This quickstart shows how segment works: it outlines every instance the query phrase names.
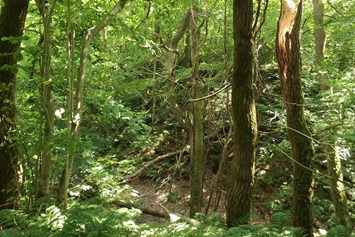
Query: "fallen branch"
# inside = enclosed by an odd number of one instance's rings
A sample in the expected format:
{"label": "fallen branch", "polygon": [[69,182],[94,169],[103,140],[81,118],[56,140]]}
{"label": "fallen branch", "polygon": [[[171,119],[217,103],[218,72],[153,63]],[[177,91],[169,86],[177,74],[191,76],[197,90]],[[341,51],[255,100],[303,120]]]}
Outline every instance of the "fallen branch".
{"label": "fallen branch", "polygon": [[182,149],[184,150],[180,150],[162,155],[157,157],[154,159],[143,164],[141,168],[134,173],[126,176],[119,184],[125,184],[138,177],[144,172],[144,170],[156,163],[160,161],[178,154],[180,154],[186,151],[188,149],[186,148]]}
{"label": "fallen branch", "polygon": [[122,201],[116,201],[112,203],[112,204],[118,207],[134,208],[141,210],[143,214],[145,214],[150,215],[162,218],[169,219],[170,217],[169,213],[165,211],[163,212],[156,210],[151,209],[149,208],[138,206],[137,204],[121,202]]}

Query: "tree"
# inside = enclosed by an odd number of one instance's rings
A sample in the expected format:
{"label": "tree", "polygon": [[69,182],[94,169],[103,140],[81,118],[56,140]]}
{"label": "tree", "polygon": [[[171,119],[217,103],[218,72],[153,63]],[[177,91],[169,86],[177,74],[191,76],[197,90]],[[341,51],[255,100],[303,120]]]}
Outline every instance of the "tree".
{"label": "tree", "polygon": [[[325,144],[323,145],[325,154],[327,158],[327,166],[329,178],[332,201],[334,206],[337,225],[343,225],[350,233],[351,229],[351,221],[347,204],[347,200],[342,170],[341,160],[334,139],[329,132],[333,132],[328,129],[324,138]],[[320,87],[321,92],[324,96],[328,90],[328,88],[323,77],[325,76],[320,72],[324,59],[324,53],[326,38],[326,33],[323,24],[324,4],[322,0],[313,0],[313,5],[314,13],[313,17],[314,21],[314,27],[313,31],[315,40],[314,66],[317,73],[317,77]],[[328,106],[325,106],[325,110],[329,110]]]}
{"label": "tree", "polygon": [[50,185],[52,166],[52,141],[54,126],[54,108],[52,94],[51,57],[51,28],[52,14],[57,0],[51,0],[49,4],[42,1],[37,0],[36,2],[44,24],[43,43],[42,61],[41,70],[41,77],[42,81],[41,85],[42,99],[42,119],[44,124],[43,129],[40,133],[41,135],[40,139],[42,143],[41,162],[39,171],[37,197],[48,196],[50,193]]}
{"label": "tree", "polygon": [[[196,6],[194,6],[187,11],[181,22],[177,31],[170,42],[165,65],[169,75],[169,83],[166,85],[169,91],[174,91],[176,84],[175,71],[178,64],[178,59],[177,55],[178,51],[178,44],[186,32],[190,29],[188,36],[189,40],[187,45],[188,49],[185,53],[190,53],[190,56],[186,57],[192,61],[189,63],[192,67],[192,72],[191,76],[192,82],[192,119],[185,115],[190,112],[187,108],[180,106],[177,101],[176,96],[172,93],[168,96],[167,101],[170,108],[177,122],[184,130],[188,138],[188,142],[191,148],[190,155],[190,192],[191,196],[190,203],[190,217],[193,217],[196,213],[201,212],[202,204],[203,200],[202,196],[204,165],[204,151],[203,110],[203,101],[199,100],[202,96],[202,82],[199,75],[199,47],[200,49],[198,22],[198,10]],[[197,102],[193,100],[198,98]]]}
{"label": "tree", "polygon": [[[96,37],[102,29],[108,25],[112,17],[115,16],[122,11],[128,1],[129,0],[119,0],[115,5],[104,17],[98,24],[88,29],[84,35],[83,39],[81,52],[80,59],[80,63],[78,72],[76,92],[75,97],[75,102],[70,100],[69,106],[73,103],[73,108],[69,108],[70,114],[69,113],[68,131],[69,129],[68,151],[65,168],[64,168],[59,192],[58,197],[59,202],[62,203],[65,208],[67,207],[67,191],[72,170],[73,166],[76,142],[79,134],[80,124],[82,118],[84,97],[83,93],[84,87],[84,82],[87,64],[87,58],[89,54],[89,48],[91,40]],[[73,99],[73,94],[68,96]],[[70,90],[71,94],[74,90]],[[73,23],[70,21],[69,25]],[[70,5],[70,0],[69,0],[69,7]],[[68,81],[71,81],[70,77]]]}
{"label": "tree", "polygon": [[234,31],[233,35],[234,41],[234,66],[232,84],[232,116],[234,125],[233,138],[233,158],[231,166],[229,181],[229,187],[227,197],[227,226],[233,226],[249,222],[249,215],[250,217],[252,192],[254,181],[255,150],[257,135],[257,125],[255,103],[253,91],[253,31],[252,27],[253,19],[253,0],[233,0],[233,11]]}
{"label": "tree", "polygon": [[[203,114],[203,100],[193,101],[193,115],[192,134],[190,134],[192,140],[191,145],[190,170],[190,191],[191,195],[190,206],[190,217],[193,217],[196,213],[201,212],[202,202],[203,177],[204,169],[204,145]],[[193,98],[197,99],[202,97],[202,82],[199,77],[199,44],[198,19],[198,11],[197,7],[191,7],[190,24],[191,49],[192,81],[192,90]]]}
{"label": "tree", "polygon": [[[303,228],[307,236],[313,236],[313,214],[312,210],[313,188],[313,173],[312,169],[313,165],[314,151],[310,132],[307,126],[304,115],[304,98],[301,79],[301,70],[300,35],[302,12],[303,5],[302,0],[299,1],[297,9],[293,1],[285,0],[281,0],[281,9],[278,23],[276,41],[276,48],[279,70],[279,76],[284,104],[286,111],[288,138],[291,144],[293,164],[293,191],[292,214],[292,220],[293,226]],[[294,17],[295,11],[297,15]]]}
{"label": "tree", "polygon": [[0,53],[1,51],[0,60],[0,208],[14,208],[19,206],[19,181],[18,166],[19,159],[16,144],[16,118],[15,97],[17,61],[20,58],[19,49],[28,7],[29,0],[20,0],[16,1],[10,0],[5,0],[1,9],[0,18]]}

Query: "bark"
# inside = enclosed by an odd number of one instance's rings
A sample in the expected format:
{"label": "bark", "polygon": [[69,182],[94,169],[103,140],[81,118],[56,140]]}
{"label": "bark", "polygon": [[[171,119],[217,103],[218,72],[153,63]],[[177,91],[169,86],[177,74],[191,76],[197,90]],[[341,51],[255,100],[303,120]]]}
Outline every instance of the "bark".
{"label": "bark", "polygon": [[75,138],[73,135],[73,129],[75,128],[72,123],[74,120],[73,112],[74,106],[74,80],[75,82],[74,73],[74,42],[75,30],[73,25],[72,16],[71,6],[72,4],[71,0],[67,0],[67,4],[68,20],[66,32],[67,36],[67,40],[68,70],[68,87],[69,91],[68,96],[68,117],[67,121],[68,135],[68,148],[66,161],[66,165],[62,173],[62,177],[61,177],[57,199],[58,199],[59,203],[63,203],[64,207],[68,206],[67,205],[67,191],[69,180],[73,166],[75,146]]}
{"label": "bark", "polygon": [[50,186],[52,163],[52,143],[54,123],[54,109],[51,86],[52,82],[51,69],[51,28],[52,14],[56,1],[57,0],[53,0],[50,4],[44,5],[44,3],[40,4],[40,11],[42,15],[44,25],[43,44],[43,56],[41,72],[42,82],[42,102],[43,108],[42,115],[44,119],[44,129],[43,133],[41,132],[42,149],[40,169],[38,181],[38,189],[37,198],[50,195]]}
{"label": "bark", "polygon": [[138,209],[142,211],[142,214],[150,215],[162,218],[169,219],[170,217],[169,213],[164,210],[165,211],[161,211],[146,207],[140,206],[136,204],[131,203],[127,203],[119,201],[115,201],[110,204],[120,207],[130,208],[133,208]]}
{"label": "bark", "polygon": [[293,162],[293,189],[292,220],[293,226],[303,228],[305,236],[313,236],[313,214],[312,210],[313,188],[313,174],[312,170],[313,166],[314,151],[308,128],[304,116],[304,100],[301,77],[300,32],[303,2],[299,1],[296,12],[296,7],[292,0],[281,0],[281,10],[278,25],[276,40],[276,45],[279,70],[279,74],[284,104],[286,111],[289,141],[291,145]]}
{"label": "bark", "polygon": [[338,153],[337,154],[336,146],[327,145],[325,151],[327,155],[327,166],[331,192],[332,200],[335,210],[336,224],[344,226],[348,232],[348,236],[350,236],[352,228],[352,225],[349,213],[345,188],[343,180],[343,175],[341,167],[341,160]]}
{"label": "bark", "polygon": [[[313,17],[314,21],[314,27],[313,32],[315,39],[315,43],[314,62],[315,70],[318,71],[324,59],[324,51],[326,39],[326,35],[325,31],[323,27],[323,17],[324,7],[323,0],[313,0],[313,5],[314,13]],[[326,90],[327,88],[326,84],[325,84],[323,76],[319,73],[318,72],[317,79],[320,85],[321,90]]]}
{"label": "bark", "polygon": [[102,52],[107,53],[109,53],[108,44],[108,32],[107,28],[104,28],[103,31],[103,37],[102,48]]}
{"label": "bark", "polygon": [[183,18],[179,28],[175,34],[172,38],[170,42],[169,47],[171,50],[168,52],[166,61],[165,65],[168,70],[170,76],[171,75],[175,69],[176,65],[176,57],[175,57],[178,44],[185,33],[189,28],[191,13],[191,12],[189,9]]}
{"label": "bark", "polygon": [[326,38],[326,34],[324,29],[323,26],[323,21],[324,5],[323,0],[313,0],[313,5],[314,13],[313,17],[314,21],[314,27],[313,32],[315,39],[315,47],[314,60],[314,64],[317,66],[321,65],[324,59],[324,51]]}
{"label": "bark", "polygon": [[[341,166],[341,160],[337,151],[336,147],[336,143],[332,137],[330,133],[332,131],[328,131],[324,138],[326,142],[334,145],[324,145],[324,149],[327,159],[327,166],[330,185],[332,200],[334,206],[337,225],[343,225],[348,231],[350,236],[351,226],[351,220],[349,215],[349,211],[347,203],[346,193],[343,181],[344,180],[342,171]],[[314,13],[313,17],[314,21],[315,52],[314,57],[314,64],[317,74],[317,78],[320,84],[320,89],[323,95],[328,89],[325,83],[323,76],[319,71],[324,59],[324,53],[326,38],[326,33],[324,29],[323,24],[324,5],[322,0],[313,0],[313,5]],[[325,104],[325,110],[329,110],[329,109]]]}
{"label": "bark", "polygon": [[232,83],[232,116],[234,125],[233,138],[233,158],[231,168],[227,198],[227,225],[230,227],[242,224],[248,223],[250,215],[252,192],[254,181],[255,149],[257,134],[257,126],[255,104],[253,92],[253,46],[252,33],[253,11],[253,4],[252,0],[234,0],[233,4],[234,36],[234,67]]}
{"label": "bark", "polygon": [[70,131],[69,137],[68,152],[65,169],[64,169],[59,190],[58,201],[63,204],[64,208],[68,207],[67,206],[67,191],[72,170],[73,166],[75,152],[76,142],[78,138],[80,126],[81,119],[83,110],[83,104],[84,100],[83,96],[84,86],[84,82],[87,64],[87,59],[89,52],[89,47],[92,39],[96,37],[102,29],[108,25],[110,20],[115,16],[122,11],[128,1],[129,0],[119,0],[116,4],[98,24],[91,28],[84,34],[80,58],[79,68],[78,72],[75,102],[72,100],[73,108],[69,110],[72,112],[69,116],[72,119],[69,121],[70,127],[69,131]]}
{"label": "bark", "polygon": [[[203,119],[203,100],[193,102],[193,109],[192,113],[193,117],[192,132],[191,136],[192,138],[191,148],[190,167],[190,214],[189,212],[190,217],[194,217],[196,213],[201,212],[203,198],[202,197],[203,182],[204,164],[204,140]],[[192,84],[192,90],[193,98],[196,99],[202,97],[202,83],[199,77],[199,37],[197,21],[198,21],[198,16],[197,7],[191,8],[190,29],[191,44]]]}
{"label": "bark", "polygon": [[[7,208],[15,208],[19,206],[19,191],[18,162],[19,162],[15,136],[16,124],[15,92],[16,82],[16,77],[15,73],[16,69],[16,61],[13,54],[18,50],[21,42],[21,38],[17,38],[15,43],[8,40],[1,40],[0,43],[0,209]],[[5,37],[22,37],[29,1],[27,0],[4,0],[1,8],[0,17],[0,38]]]}
{"label": "bark", "polygon": [[185,48],[184,57],[181,62],[182,63],[180,63],[182,67],[189,68],[192,66],[191,63],[191,43],[190,34],[188,34],[186,35],[185,44]]}
{"label": "bark", "polygon": [[164,210],[162,211],[157,210],[150,208],[141,206],[137,204],[131,203],[127,203],[120,201],[113,201],[111,204],[119,207],[134,208],[141,210],[143,215],[144,214],[154,216],[167,219],[170,218],[171,222],[175,222],[179,220],[186,222],[194,226],[197,226],[202,224],[198,221],[194,219],[189,218],[189,217],[178,214],[172,213],[162,205],[160,203],[156,203]]}

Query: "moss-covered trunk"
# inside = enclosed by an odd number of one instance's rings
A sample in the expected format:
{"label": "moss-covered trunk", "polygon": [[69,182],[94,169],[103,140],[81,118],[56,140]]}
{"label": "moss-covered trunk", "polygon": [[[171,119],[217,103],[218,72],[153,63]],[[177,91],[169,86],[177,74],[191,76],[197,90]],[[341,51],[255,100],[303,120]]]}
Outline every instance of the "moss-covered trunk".
{"label": "moss-covered trunk", "polygon": [[[15,96],[16,77],[15,73],[16,69],[16,62],[14,54],[19,48],[21,42],[21,38],[27,13],[28,5],[28,0],[4,0],[1,8],[0,19],[0,78],[0,209],[7,208],[13,208],[19,206],[18,168],[18,155],[16,145],[16,119]],[[2,37],[19,37],[14,40],[6,40]]]}
{"label": "moss-covered trunk", "polygon": [[[314,155],[314,151],[310,137],[311,136],[304,117],[304,99],[301,78],[301,72],[300,33],[302,10],[302,1],[298,2],[297,13],[295,4],[291,1],[281,0],[281,11],[278,23],[276,42],[277,55],[279,67],[279,74],[281,85],[284,105],[286,109],[288,135],[292,150],[293,166],[293,191],[292,214],[292,222],[294,227],[303,227],[305,236],[313,236],[313,220],[312,209],[313,187],[313,176],[312,167]],[[296,17],[293,16],[296,11]]]}
{"label": "moss-covered trunk", "polygon": [[347,204],[347,199],[344,185],[343,180],[343,175],[341,167],[341,160],[336,150],[336,146],[326,145],[326,149],[325,151],[327,155],[327,166],[330,183],[331,192],[332,200],[334,206],[336,219],[336,224],[344,226],[348,231],[350,236],[352,227],[351,220],[349,214],[349,210]]}
{"label": "moss-covered trunk", "polygon": [[252,32],[253,10],[253,0],[234,0],[233,6],[234,18],[234,66],[232,86],[232,116],[234,125],[233,140],[233,157],[229,180],[229,185],[227,201],[227,225],[230,226],[247,223],[249,220],[251,205],[252,192],[254,180],[255,148],[257,133],[257,127],[255,105],[253,90],[253,47]]}

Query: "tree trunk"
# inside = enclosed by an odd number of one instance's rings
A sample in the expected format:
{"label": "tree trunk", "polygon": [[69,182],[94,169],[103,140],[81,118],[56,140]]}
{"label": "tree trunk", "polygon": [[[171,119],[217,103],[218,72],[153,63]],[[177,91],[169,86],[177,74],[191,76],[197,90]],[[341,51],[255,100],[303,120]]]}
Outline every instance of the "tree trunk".
{"label": "tree trunk", "polygon": [[[345,189],[343,181],[343,174],[341,168],[341,160],[337,151],[336,147],[336,143],[332,137],[330,133],[332,131],[328,131],[328,134],[326,134],[324,139],[328,144],[323,145],[324,149],[327,159],[327,166],[331,191],[332,199],[335,211],[336,221],[336,225],[343,225],[347,229],[350,235],[351,229],[351,222],[348,209]],[[315,69],[317,73],[317,78],[320,84],[320,88],[323,95],[328,89],[325,83],[323,76],[319,71],[324,59],[324,53],[326,38],[326,34],[323,25],[324,4],[323,4],[322,0],[313,0],[314,17],[314,26],[315,46],[314,63]],[[329,109],[325,104],[325,110],[329,110]]]}
{"label": "tree trunk", "polygon": [[[50,186],[52,163],[52,142],[54,123],[54,107],[52,97],[52,91],[51,86],[52,82],[51,69],[51,29],[52,13],[56,0],[55,0],[50,3],[52,4],[43,5],[45,3],[39,4],[41,11],[44,25],[43,58],[41,71],[42,83],[42,103],[43,107],[42,116],[44,119],[44,129],[43,134],[41,131],[42,150],[38,181],[38,189],[37,198],[50,195]],[[49,10],[44,10],[45,6]],[[48,12],[45,15],[44,12]]]}
{"label": "tree trunk", "polygon": [[234,0],[233,4],[234,36],[234,66],[232,86],[232,116],[234,125],[233,138],[233,157],[229,181],[230,181],[227,198],[227,224],[229,227],[247,223],[249,222],[251,207],[252,192],[254,180],[255,150],[257,135],[257,128],[256,113],[253,89],[253,46],[252,33],[253,11],[253,0]]}
{"label": "tree trunk", "polygon": [[188,34],[186,35],[185,44],[185,49],[184,56],[181,62],[181,66],[186,68],[190,68],[192,66],[191,63],[191,39],[190,34]]}
{"label": "tree trunk", "polygon": [[[19,206],[19,192],[18,165],[18,154],[16,144],[16,119],[15,96],[16,77],[15,73],[17,69],[14,54],[19,48],[21,40],[29,2],[28,0],[4,0],[1,8],[0,19],[0,47],[0,134],[0,209],[7,208],[15,208]],[[17,37],[14,39],[4,40],[4,37]]]}
{"label": "tree trunk", "polygon": [[192,133],[192,125],[189,119],[186,115],[186,110],[180,107],[174,95],[173,91],[175,88],[176,84],[174,83],[175,79],[175,71],[177,64],[178,59],[177,58],[177,52],[178,44],[190,26],[191,10],[189,9],[186,13],[182,20],[181,24],[179,26],[178,30],[172,38],[169,44],[169,48],[164,65],[168,72],[168,76],[169,80],[167,84],[166,90],[170,91],[168,96],[166,100],[177,122],[184,130],[188,137],[189,141],[191,141],[190,137]]}
{"label": "tree trunk", "polygon": [[343,174],[341,168],[341,160],[338,153],[337,154],[336,146],[326,145],[325,151],[327,155],[327,165],[328,173],[330,184],[332,200],[334,206],[336,219],[336,224],[344,226],[347,230],[350,237],[352,227],[351,220],[349,214],[349,210],[347,204],[347,200],[346,193],[343,180]]}
{"label": "tree trunk", "polygon": [[[324,59],[324,51],[326,39],[326,35],[325,31],[323,27],[323,17],[324,7],[323,0],[313,0],[313,5],[314,13],[313,17],[314,21],[314,26],[313,33],[315,38],[315,42],[314,63],[315,69],[317,72],[322,63]],[[327,88],[326,83],[325,85],[324,78],[319,74],[318,73],[317,79],[320,85],[320,89],[322,90],[326,90]]]}
{"label": "tree trunk", "polygon": [[[203,102],[204,101],[201,100],[193,102],[193,108],[192,141],[191,147],[190,168],[190,192],[191,196],[190,203],[190,217],[194,217],[196,213],[201,212],[202,204],[203,175],[204,171],[204,145],[203,114]],[[191,46],[192,82],[192,90],[193,98],[196,99],[202,97],[202,83],[199,78],[199,37],[197,21],[198,21],[198,11],[196,7],[191,8],[190,27]]]}
{"label": "tree trunk", "polygon": [[299,1],[295,19],[296,6],[291,0],[281,0],[281,10],[278,25],[276,41],[276,45],[279,68],[279,74],[284,104],[286,109],[287,123],[289,140],[292,148],[293,168],[293,192],[292,215],[292,220],[293,226],[303,228],[305,236],[313,236],[313,214],[312,210],[313,188],[313,174],[312,170],[313,166],[314,151],[310,137],[311,135],[308,129],[304,116],[304,99],[302,87],[301,76],[300,34],[302,11],[302,0]]}

